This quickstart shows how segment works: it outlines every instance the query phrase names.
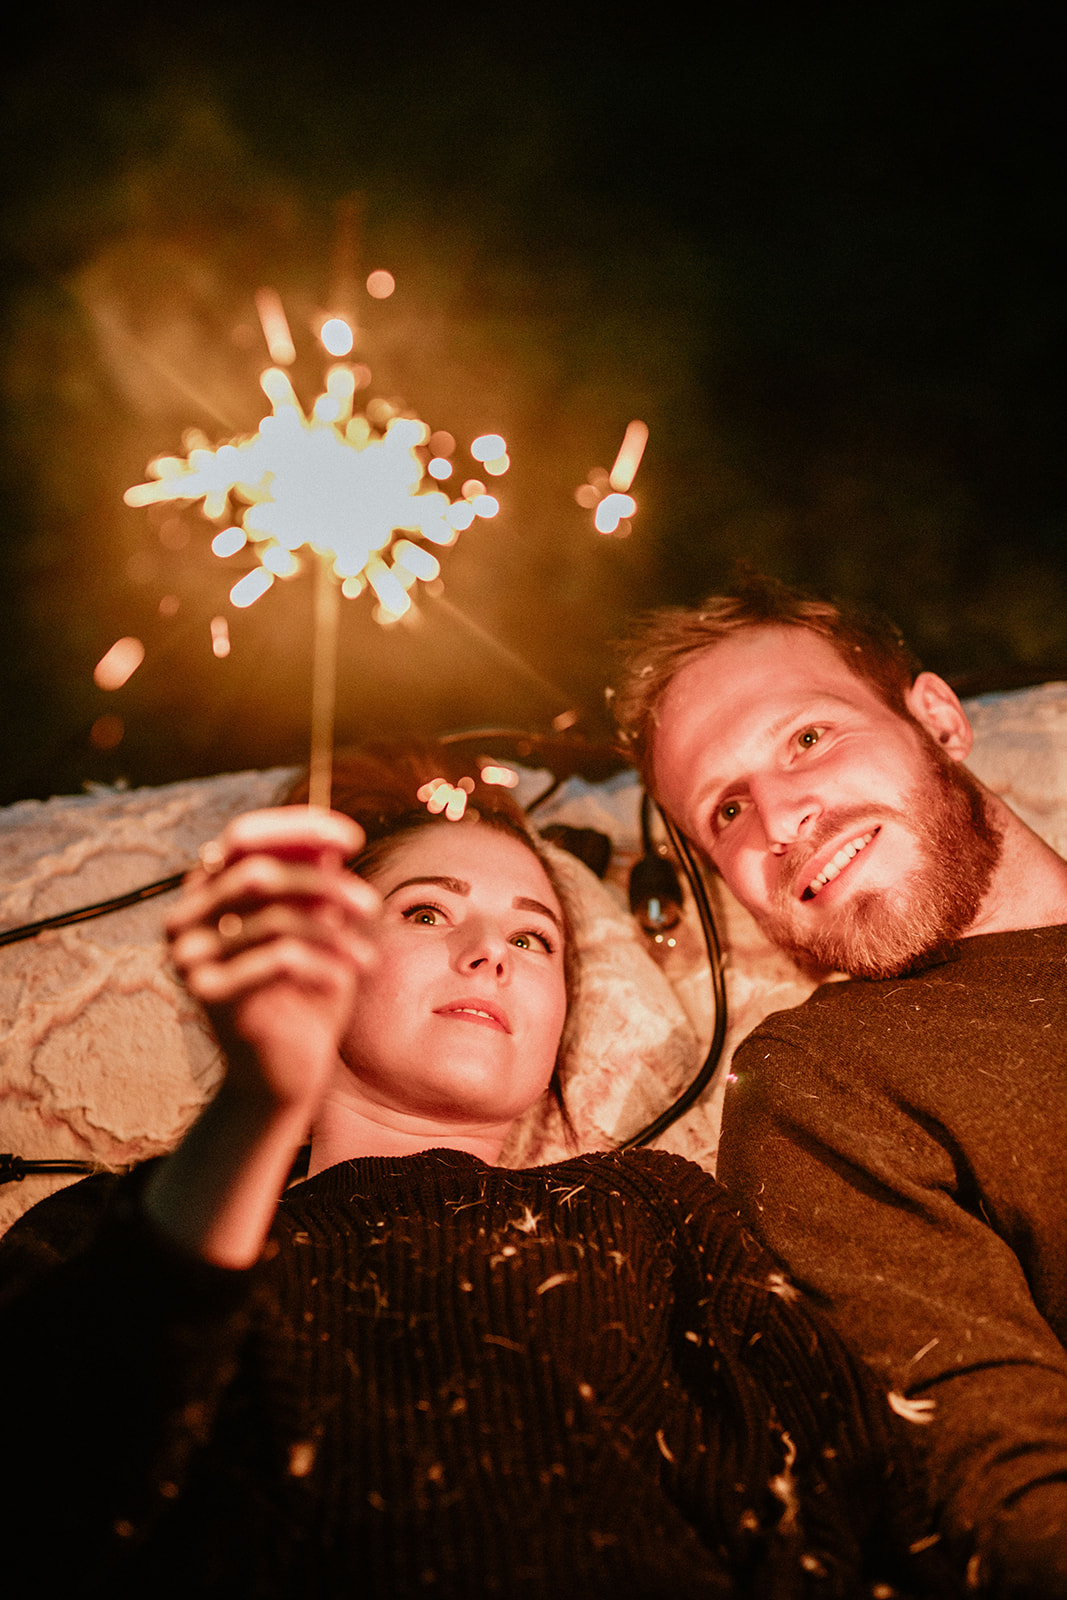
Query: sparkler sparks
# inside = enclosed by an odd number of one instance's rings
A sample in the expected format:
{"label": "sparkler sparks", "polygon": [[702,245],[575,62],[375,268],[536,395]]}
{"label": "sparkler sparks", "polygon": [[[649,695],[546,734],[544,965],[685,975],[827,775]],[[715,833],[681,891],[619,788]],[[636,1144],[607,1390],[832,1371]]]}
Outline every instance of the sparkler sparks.
{"label": "sparkler sparks", "polygon": [[[390,623],[411,610],[413,586],[438,580],[441,563],[427,546],[448,547],[477,519],[496,516],[500,503],[480,479],[468,479],[454,500],[438,484],[451,475],[455,440],[382,399],[369,399],[362,412],[355,407],[355,394],[371,381],[365,365],[338,360],[326,370],[324,389],[305,413],[287,370],[297,353],[279,295],[261,288],[255,299],[272,364],[259,379],[271,407],[254,434],[212,446],[202,433],[186,434],[187,456],[161,456],[148,466],[149,479],[125,491],[125,504],[137,508],[172,502],[201,502],[204,517],[219,525],[211,550],[223,560],[249,549],[259,562],[230,589],[230,602],[245,608],[301,567],[298,552],[308,550],[318,573],[312,721],[312,803],[328,803],[338,597],[371,591],[377,600],[376,621]],[[486,433],[472,443],[470,453],[488,476],[501,476],[510,465],[503,437]],[[330,315],[319,326],[319,341],[328,354],[344,357],[354,350],[355,333],[346,319]],[[377,299],[393,293],[394,279],[380,271],[368,278],[368,292]],[[224,653],[220,646],[223,635],[213,631],[215,653]]]}

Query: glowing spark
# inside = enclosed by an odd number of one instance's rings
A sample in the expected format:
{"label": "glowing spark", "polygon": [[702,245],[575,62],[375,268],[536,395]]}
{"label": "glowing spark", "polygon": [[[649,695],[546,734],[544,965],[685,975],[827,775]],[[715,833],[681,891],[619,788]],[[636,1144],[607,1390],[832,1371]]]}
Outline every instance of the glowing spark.
{"label": "glowing spark", "polygon": [[210,621],[213,654],[218,658],[222,659],[229,655],[231,647],[227,619],[222,616],[217,616]]}
{"label": "glowing spark", "polygon": [[131,637],[123,637],[116,641],[98,662],[93,673],[94,682],[101,689],[111,691],[121,688],[141,665],[145,655],[145,648],[141,640]]}
{"label": "glowing spark", "polygon": [[326,320],[321,327],[319,336],[322,344],[329,354],[339,357],[347,356],[354,347],[354,334],[349,324],[343,318],[335,317]]}
{"label": "glowing spark", "polygon": [[440,564],[432,553],[406,540],[399,540],[393,548],[394,567],[403,567],[415,577],[427,581],[433,581],[440,573]]}
{"label": "glowing spark", "polygon": [[444,481],[452,475],[453,467],[447,459],[436,455],[428,462],[427,471],[430,476],[439,481]]}
{"label": "glowing spark", "polygon": [[268,288],[260,288],[254,296],[265,339],[272,361],[279,365],[290,365],[295,359],[296,353],[282,303],[276,291]]}
{"label": "glowing spark", "polygon": [[226,558],[236,553],[247,544],[247,537],[243,529],[235,526],[229,526],[218,533],[212,541],[211,548],[214,554],[221,558]]}
{"label": "glowing spark", "polygon": [[229,597],[231,604],[238,608],[246,608],[252,604],[271,587],[274,581],[273,575],[264,568],[254,569],[237,582],[231,590]]}
{"label": "glowing spark", "polygon": [[375,299],[386,299],[392,295],[396,286],[394,276],[387,271],[379,269],[371,272],[366,281],[367,292]]}
{"label": "glowing spark", "polygon": [[462,817],[467,805],[467,790],[461,786],[454,786],[442,777],[428,781],[417,792],[417,798],[426,805],[429,812],[434,815],[444,814],[447,820],[459,821]]}
{"label": "glowing spark", "polygon": [[636,503],[629,494],[611,493],[598,503],[595,511],[594,524],[598,532],[605,534],[614,533],[623,519],[632,516],[636,509]]}
{"label": "glowing spark", "polygon": [[511,769],[506,767],[493,765],[486,765],[481,768],[481,778],[484,783],[509,788],[515,788],[519,782],[519,775]]}
{"label": "glowing spark", "polygon": [[499,434],[486,434],[475,439],[470,446],[470,454],[473,459],[484,463],[500,458],[506,454],[507,448],[505,440]]}
{"label": "glowing spark", "polygon": [[601,468],[595,468],[589,473],[587,481],[575,490],[575,499],[582,508],[594,511],[594,526],[599,533],[625,537],[631,532],[629,520],[637,509],[636,502],[628,492],[641,461],[650,431],[645,423],[636,420],[629,423],[610,475]]}
{"label": "glowing spark", "polygon": [[628,425],[614,465],[609,476],[610,486],[617,491],[627,491],[631,486],[641,461],[648,438],[649,431],[647,425],[643,422],[635,420]]}

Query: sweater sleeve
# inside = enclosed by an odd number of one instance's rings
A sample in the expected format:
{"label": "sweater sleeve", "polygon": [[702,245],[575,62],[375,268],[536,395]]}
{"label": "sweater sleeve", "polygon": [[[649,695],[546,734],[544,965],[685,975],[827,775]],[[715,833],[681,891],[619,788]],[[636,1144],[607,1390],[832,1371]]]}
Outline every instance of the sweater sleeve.
{"label": "sweater sleeve", "polygon": [[121,1179],[89,1179],[37,1205],[9,1232],[0,1248],[0,1361],[4,1377],[4,1446],[10,1468],[4,1506],[5,1564],[10,1572],[37,1573],[58,1591],[94,1593],[142,1543],[180,1492],[191,1461],[210,1433],[217,1404],[234,1371],[247,1320],[250,1281],[256,1276],[206,1265],[173,1248],[142,1219],[138,1202],[142,1173]]}
{"label": "sweater sleeve", "polygon": [[934,1116],[923,1116],[904,1094],[867,1089],[850,1063],[815,1056],[768,1024],[739,1050],[725,1107],[719,1175],[755,1232],[803,1286],[827,1307],[840,1328],[893,1388],[896,1407],[914,1424],[950,1551],[972,1586],[1001,1600],[1066,1600],[1067,1588],[1067,1354],[1037,1310],[1015,1251],[988,1223],[968,1181],[961,1153]]}

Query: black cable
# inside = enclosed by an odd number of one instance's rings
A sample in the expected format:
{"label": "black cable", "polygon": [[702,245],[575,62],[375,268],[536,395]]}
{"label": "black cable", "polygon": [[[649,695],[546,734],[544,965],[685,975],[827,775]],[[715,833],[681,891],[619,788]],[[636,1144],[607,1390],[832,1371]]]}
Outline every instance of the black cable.
{"label": "black cable", "polygon": [[722,1056],[727,1027],[727,1012],[722,954],[712,911],[700,870],[687,842],[666,814],[660,811],[663,823],[693,895],[707,949],[715,1018],[709,1049],[697,1074],[667,1109],[637,1133],[620,1143],[618,1148],[624,1150],[648,1144],[675,1122],[697,1101],[712,1078]]}
{"label": "black cable", "polygon": [[150,899],[179,887],[190,868],[185,868],[180,872],[103,901],[17,927],[0,930],[0,947],[33,937],[42,932],[76,924]]}
{"label": "black cable", "polygon": [[112,1170],[99,1161],[72,1158],[48,1159],[25,1158],[9,1153],[0,1153],[0,1185],[12,1182],[22,1182],[26,1176],[41,1173],[65,1173],[90,1174],[106,1170]]}

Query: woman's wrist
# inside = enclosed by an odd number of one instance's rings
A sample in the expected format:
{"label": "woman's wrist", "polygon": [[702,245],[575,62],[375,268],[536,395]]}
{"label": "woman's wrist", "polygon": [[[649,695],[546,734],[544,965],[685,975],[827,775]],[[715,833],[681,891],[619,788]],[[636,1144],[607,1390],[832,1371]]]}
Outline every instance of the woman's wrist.
{"label": "woman's wrist", "polygon": [[186,1251],[218,1266],[247,1269],[257,1261],[269,1232],[277,1202],[285,1186],[292,1163],[306,1137],[309,1117],[305,1107],[271,1105],[263,1098],[257,1106],[225,1084],[214,1101],[210,1103],[173,1152],[162,1161],[146,1182],[143,1198],[144,1213],[153,1226]]}

